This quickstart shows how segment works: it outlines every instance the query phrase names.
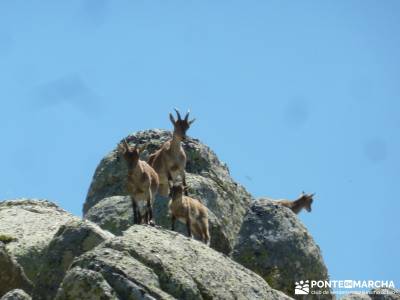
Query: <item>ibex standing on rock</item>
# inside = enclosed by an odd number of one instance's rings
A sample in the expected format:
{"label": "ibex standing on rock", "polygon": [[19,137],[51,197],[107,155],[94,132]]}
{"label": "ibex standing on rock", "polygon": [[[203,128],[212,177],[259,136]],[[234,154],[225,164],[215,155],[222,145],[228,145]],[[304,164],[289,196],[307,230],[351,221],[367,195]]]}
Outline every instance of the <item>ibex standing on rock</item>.
{"label": "ibex standing on rock", "polygon": [[186,132],[195,119],[189,121],[189,110],[183,120],[179,112],[176,108],[177,120],[175,120],[172,114],[169,114],[170,119],[174,127],[173,135],[172,139],[164,143],[159,150],[149,156],[149,163],[157,173],[160,181],[159,194],[165,197],[169,195],[171,182],[174,183],[179,176],[181,176],[183,184],[185,188],[185,194],[187,194],[186,189],[186,179],[185,175],[186,159],[186,155],[184,150],[182,147],[181,142],[186,139]]}
{"label": "ibex standing on rock", "polygon": [[280,200],[276,201],[277,203],[281,205],[289,208],[296,214],[297,214],[304,208],[309,212],[311,212],[312,208],[311,207],[313,201],[314,193],[312,194],[305,194],[303,191],[302,193],[297,200],[293,201],[285,200]]}
{"label": "ibex standing on rock", "polygon": [[[127,185],[129,194],[130,195],[133,207],[133,214],[134,224],[142,224],[143,218],[146,224],[153,224],[153,205],[155,196],[158,190],[159,184],[158,176],[152,167],[145,162],[139,159],[140,153],[144,150],[145,146],[139,147],[131,147],[125,140],[118,145],[118,153],[123,156],[128,166],[128,181]],[[144,210],[145,214],[142,214],[142,210]]]}
{"label": "ibex standing on rock", "polygon": [[199,200],[183,195],[184,189],[182,185],[174,185],[171,189],[171,199],[169,203],[169,209],[170,211],[172,224],[171,229],[174,230],[175,228],[175,223],[176,219],[185,224],[186,224],[188,232],[188,236],[192,238],[192,231],[196,237],[199,237],[205,244],[209,245],[210,241],[209,227],[208,222],[208,210]]}

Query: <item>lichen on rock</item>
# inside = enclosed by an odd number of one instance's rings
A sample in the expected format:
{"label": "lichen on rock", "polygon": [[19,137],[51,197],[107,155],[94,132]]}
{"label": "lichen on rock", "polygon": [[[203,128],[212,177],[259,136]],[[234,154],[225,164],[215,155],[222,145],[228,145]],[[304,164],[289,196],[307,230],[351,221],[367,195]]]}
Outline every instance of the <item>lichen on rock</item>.
{"label": "lichen on rock", "polygon": [[42,264],[39,270],[33,294],[35,299],[46,299],[50,300],[54,299],[60,284],[73,261],[73,259],[94,248],[104,241],[113,237],[114,235],[101,229],[95,224],[88,221],[72,220],[60,227],[46,249],[43,255]]}
{"label": "lichen on rock", "polygon": [[78,220],[79,218],[75,217],[51,202],[45,200],[29,199],[20,199],[16,200],[11,200],[0,202],[0,233],[4,235],[8,235],[16,239],[5,246],[7,250],[24,269],[26,275],[34,284],[37,277],[37,271],[43,263],[43,252],[60,226],[71,220]]}
{"label": "lichen on rock", "polygon": [[[226,256],[213,250],[201,243],[165,229],[135,225],[126,230],[123,236],[114,238],[107,241],[76,259],[63,282],[56,299],[69,299],[62,295],[72,295],[73,291],[80,281],[90,286],[104,286],[104,291],[99,294],[114,295],[120,299],[221,299],[264,299],[291,299],[282,293],[273,289],[259,276],[233,261]],[[128,294],[142,295],[144,298],[127,298]],[[74,277],[74,285],[71,284],[70,276]],[[96,284],[87,282],[92,279]],[[85,299],[91,299],[79,295]],[[90,273],[91,278],[86,274]]]}
{"label": "lichen on rock", "polygon": [[20,289],[15,289],[10,291],[1,297],[0,300],[30,300],[32,299],[24,290]]}

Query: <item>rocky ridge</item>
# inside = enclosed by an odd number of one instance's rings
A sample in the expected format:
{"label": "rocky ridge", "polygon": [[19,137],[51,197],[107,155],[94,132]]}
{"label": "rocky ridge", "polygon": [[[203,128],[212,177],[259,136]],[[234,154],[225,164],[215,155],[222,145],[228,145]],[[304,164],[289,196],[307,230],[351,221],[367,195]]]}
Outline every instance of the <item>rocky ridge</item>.
{"label": "rocky ridge", "polygon": [[[0,293],[4,299],[119,299],[284,299],[299,298],[293,294],[293,282],[303,275],[308,278],[321,277],[326,278],[327,272],[319,249],[304,226],[292,212],[273,203],[254,201],[251,195],[231,178],[227,166],[219,160],[213,151],[196,139],[188,138],[183,145],[188,157],[187,176],[190,196],[200,199],[209,209],[210,218],[211,248],[197,241],[187,238],[185,226],[179,225],[176,232],[170,231],[170,220],[167,207],[168,199],[158,196],[155,202],[156,227],[132,225],[132,208],[126,189],[126,166],[114,150],[103,158],[96,170],[84,206],[84,221],[70,214],[51,202],[43,200],[25,199],[0,202],[0,235],[6,244],[0,247]],[[171,136],[169,132],[160,130],[148,130],[127,136],[129,144],[147,144],[147,150],[143,154],[144,160]],[[5,282],[5,278],[13,278],[15,284],[1,284]],[[310,295],[304,299],[326,299]]]}

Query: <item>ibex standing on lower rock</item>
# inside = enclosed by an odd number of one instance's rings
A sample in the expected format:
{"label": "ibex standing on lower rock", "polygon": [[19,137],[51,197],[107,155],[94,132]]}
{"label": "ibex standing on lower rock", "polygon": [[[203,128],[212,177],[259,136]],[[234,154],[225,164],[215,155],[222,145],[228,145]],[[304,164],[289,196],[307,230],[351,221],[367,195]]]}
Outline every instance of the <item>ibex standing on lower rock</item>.
{"label": "ibex standing on lower rock", "polygon": [[283,206],[290,208],[295,214],[297,214],[304,208],[309,212],[311,212],[312,208],[311,207],[313,201],[314,193],[312,194],[306,194],[303,192],[299,197],[296,201],[282,200],[275,201],[278,203]]}
{"label": "ibex standing on lower rock", "polygon": [[149,156],[148,162],[152,166],[159,176],[160,183],[159,194],[165,197],[169,195],[170,187],[170,182],[175,183],[178,176],[181,176],[183,184],[185,188],[185,195],[186,193],[186,179],[185,175],[186,159],[186,155],[184,150],[182,147],[181,142],[186,139],[186,132],[195,119],[189,121],[189,110],[183,120],[179,112],[176,108],[177,120],[175,120],[172,114],[169,114],[170,119],[174,127],[173,135],[172,139],[164,143],[159,150]]}
{"label": "ibex standing on lower rock", "polygon": [[[158,190],[159,184],[158,176],[151,166],[139,158],[141,152],[144,150],[145,146],[138,148],[129,146],[125,139],[123,142],[118,145],[118,153],[125,158],[128,168],[128,181],[127,185],[129,194],[130,195],[133,207],[133,214],[134,224],[141,224],[143,220],[143,217],[146,224],[153,224],[152,217],[153,219],[153,205],[155,196]],[[143,216],[141,210],[145,207],[145,212]]]}
{"label": "ibex standing on lower rock", "polygon": [[199,200],[183,195],[184,189],[182,185],[176,185],[171,188],[171,199],[169,203],[169,209],[170,211],[172,224],[171,229],[174,230],[175,228],[175,223],[176,219],[185,224],[186,224],[188,232],[188,236],[192,238],[192,232],[198,237],[206,244],[209,245],[210,241],[209,227],[208,222],[208,212],[207,207],[202,204]]}

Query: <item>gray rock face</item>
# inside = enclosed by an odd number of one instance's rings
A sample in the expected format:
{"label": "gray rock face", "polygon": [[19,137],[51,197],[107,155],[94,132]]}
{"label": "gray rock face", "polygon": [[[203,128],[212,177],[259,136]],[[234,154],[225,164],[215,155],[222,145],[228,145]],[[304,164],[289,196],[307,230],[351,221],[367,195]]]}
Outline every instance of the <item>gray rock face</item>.
{"label": "gray rock face", "polygon": [[103,199],[97,203],[86,213],[85,218],[99,225],[100,227],[113,233],[113,234],[120,235],[133,224],[133,210],[131,200],[129,196],[113,196]]}
{"label": "gray rock face", "polygon": [[263,279],[254,273],[231,260],[224,255],[213,250],[201,243],[165,229],[135,225],[126,230],[123,236],[114,238],[105,242],[76,259],[65,277],[55,299],[182,299],[188,299],[192,300],[201,299],[292,299],[278,291],[271,289]]}
{"label": "gray rock face", "polygon": [[23,270],[19,264],[6,252],[5,245],[0,241],[0,296],[1,296],[13,289],[23,289],[29,293],[32,289],[32,284],[26,276]]}
{"label": "gray rock face", "polygon": [[[252,198],[246,190],[231,179],[227,166],[219,161],[215,154],[206,146],[195,139],[188,138],[183,144],[187,157],[187,178],[190,196],[200,199],[209,209],[211,213],[210,220],[211,247],[224,253],[230,253],[232,249],[244,215]],[[132,224],[130,216],[126,214],[120,216],[119,212],[125,211],[131,214],[127,198],[109,198],[115,196],[124,196],[128,194],[126,188],[126,177],[127,172],[125,163],[118,158],[116,150],[112,150],[100,163],[96,170],[83,208],[84,216],[116,234],[120,233]],[[142,159],[146,160],[149,154],[155,151],[166,141],[172,137],[168,131],[156,130],[140,131],[126,138],[128,142],[139,145],[148,143],[147,149],[143,154]],[[156,223],[168,228],[170,224],[167,208],[168,199],[158,196],[154,205]],[[182,232],[186,232],[181,225],[177,230]],[[114,216],[111,218],[109,212]],[[112,204],[113,200],[117,203]]]}
{"label": "gray rock face", "polygon": [[53,203],[44,200],[24,199],[19,200],[13,200],[5,201],[0,203],[0,233],[8,235],[16,239],[5,246],[7,250],[17,261],[23,268],[29,279],[34,283],[37,276],[37,271],[43,263],[43,252],[60,226],[71,220],[76,220],[77,218],[63,210]]}
{"label": "gray rock face", "polygon": [[79,299],[89,299],[95,288],[90,288],[90,293],[84,290],[75,287],[79,286],[102,287],[97,290],[95,299],[100,299],[99,295],[108,295],[107,298],[118,299],[173,299],[169,295],[162,291],[159,284],[157,276],[152,270],[130,256],[123,252],[108,248],[96,249],[78,258],[69,272],[57,296],[57,299],[67,299],[77,297],[76,291],[80,291]]}
{"label": "gray rock face", "polygon": [[119,299],[113,290],[105,280],[102,275],[97,272],[85,269],[75,268],[68,272],[63,281],[62,285],[59,290],[57,294],[55,299],[58,300],[80,299],[81,300],[108,300],[110,299],[117,300]]}
{"label": "gray rock face", "polygon": [[31,300],[32,298],[26,293],[22,290],[20,289],[16,289],[11,291],[10,291],[1,298],[0,300]]}
{"label": "gray rock face", "polygon": [[[282,291],[289,295],[293,296],[294,292],[295,282],[302,280],[328,280],[327,270],[322,258],[319,247],[315,243],[304,226],[290,209],[286,208],[267,200],[257,200],[252,203],[244,219],[233,253],[233,259],[261,276],[274,288]],[[331,299],[330,295],[326,296],[318,297],[318,299]],[[309,295],[305,299],[312,299],[317,296]]]}
{"label": "gray rock face", "polygon": [[40,269],[33,294],[34,299],[46,299],[50,300],[54,299],[58,288],[74,258],[92,249],[104,241],[115,236],[108,232],[104,231],[96,225],[88,221],[73,220],[61,226],[60,227],[48,246],[44,254],[43,263]]}

